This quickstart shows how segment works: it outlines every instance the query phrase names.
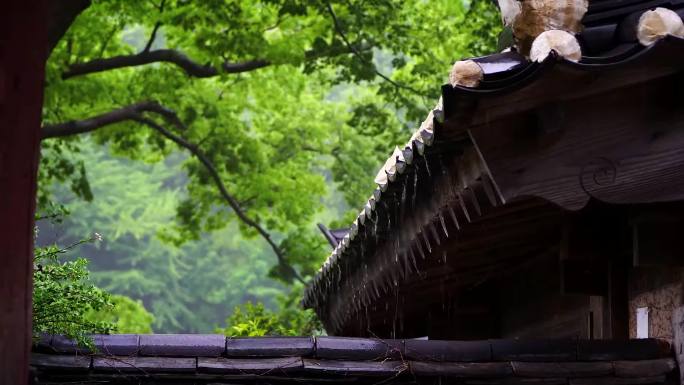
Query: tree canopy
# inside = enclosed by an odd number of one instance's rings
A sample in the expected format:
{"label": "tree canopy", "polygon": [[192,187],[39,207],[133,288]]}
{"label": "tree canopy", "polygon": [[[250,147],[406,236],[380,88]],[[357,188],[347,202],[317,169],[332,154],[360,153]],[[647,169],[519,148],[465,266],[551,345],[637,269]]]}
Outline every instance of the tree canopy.
{"label": "tree canopy", "polygon": [[[453,61],[492,52],[501,26],[493,2],[483,0],[461,1],[374,0],[370,1],[228,0],[97,0],[73,11],[77,15],[68,29],[52,28],[58,36],[47,66],[39,198],[43,205],[57,197],[75,207],[71,228],[83,231],[96,225],[113,232],[109,247],[115,249],[116,260],[94,262],[95,275],[105,287],[140,298],[152,295],[157,302],[151,309],[159,323],[178,326],[192,317],[190,309],[171,305],[192,302],[192,296],[184,297],[181,280],[198,270],[211,275],[208,296],[244,298],[249,279],[225,270],[244,261],[255,274],[269,274],[286,282],[307,281],[317,270],[327,251],[323,239],[316,231],[315,220],[342,225],[372,192],[373,176],[391,150],[406,139],[437,100]],[[192,261],[182,255],[195,246],[209,257]],[[164,284],[147,278],[154,272],[169,279]],[[215,248],[223,236],[235,243]],[[222,293],[213,292],[222,278],[225,282]],[[346,217],[337,213],[340,208],[350,211]],[[278,285],[263,283],[262,287],[274,289]],[[203,274],[192,283],[201,285]],[[245,239],[261,239],[251,244]]]}

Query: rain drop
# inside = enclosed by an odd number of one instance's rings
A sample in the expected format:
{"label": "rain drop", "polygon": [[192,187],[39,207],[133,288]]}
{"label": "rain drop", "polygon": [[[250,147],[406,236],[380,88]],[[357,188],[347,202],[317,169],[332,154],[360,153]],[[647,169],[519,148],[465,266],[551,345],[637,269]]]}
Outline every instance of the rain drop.
{"label": "rain drop", "polygon": [[446,237],[448,238],[449,236],[446,225],[444,217],[442,213],[442,211],[440,211],[439,214],[439,218],[442,228],[443,231]]}

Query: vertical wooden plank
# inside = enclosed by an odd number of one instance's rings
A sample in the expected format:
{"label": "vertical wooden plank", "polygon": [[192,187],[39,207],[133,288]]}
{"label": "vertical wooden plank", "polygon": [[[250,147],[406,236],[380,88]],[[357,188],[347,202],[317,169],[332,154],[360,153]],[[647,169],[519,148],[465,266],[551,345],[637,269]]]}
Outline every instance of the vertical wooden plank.
{"label": "vertical wooden plank", "polygon": [[684,368],[684,307],[679,307],[673,310],[672,321],[674,334],[673,349],[677,360],[677,364],[679,368],[680,378],[680,384],[684,385],[684,370],[681,368]]}
{"label": "vertical wooden plank", "polygon": [[616,254],[611,262],[609,278],[609,286],[610,290],[608,298],[607,310],[610,312],[610,323],[606,325],[609,330],[609,334],[604,333],[605,337],[620,340],[624,340],[629,339],[629,304],[628,281],[629,268],[630,260],[622,255]]}
{"label": "vertical wooden plank", "polygon": [[35,204],[36,178],[39,152],[39,141],[45,61],[47,54],[46,0],[25,1],[21,0],[5,0],[0,7],[0,105],[0,337],[0,384],[22,385],[27,383],[31,336],[31,311],[33,232]]}

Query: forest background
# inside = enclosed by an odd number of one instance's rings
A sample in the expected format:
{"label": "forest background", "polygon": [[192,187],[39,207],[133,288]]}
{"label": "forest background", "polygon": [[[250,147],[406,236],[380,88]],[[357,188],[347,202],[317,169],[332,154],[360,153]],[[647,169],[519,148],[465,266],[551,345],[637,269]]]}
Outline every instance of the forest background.
{"label": "forest background", "polygon": [[39,178],[36,278],[35,331],[78,332],[68,319],[50,324],[36,317],[48,313],[89,319],[87,331],[150,332],[223,332],[227,334],[307,334],[317,327],[313,315],[297,309],[301,291],[331,250],[315,225],[320,222],[331,228],[347,226],[372,191],[374,175],[395,146],[405,142],[437,101],[453,61],[494,52],[501,22],[493,2],[482,0],[356,0],[332,1],[264,0],[98,0],[82,2],[70,27],[56,43],[47,66],[42,151]]}

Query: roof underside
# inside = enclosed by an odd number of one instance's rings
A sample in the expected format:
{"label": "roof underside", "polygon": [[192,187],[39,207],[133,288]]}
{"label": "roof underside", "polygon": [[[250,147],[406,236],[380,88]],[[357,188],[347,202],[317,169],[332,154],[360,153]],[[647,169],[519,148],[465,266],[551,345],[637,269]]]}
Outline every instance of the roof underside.
{"label": "roof underside", "polygon": [[[554,185],[544,190],[544,181],[531,181],[516,173],[530,165],[490,162],[473,140],[473,133],[486,136],[492,126],[525,125],[520,119],[529,119],[529,112],[544,107],[545,114],[536,114],[534,125],[540,129],[553,133],[560,121],[582,126],[582,110],[561,116],[554,115],[553,105],[612,94],[614,100],[605,99],[606,109],[620,109],[631,96],[623,91],[640,84],[666,79],[684,68],[684,40],[667,37],[648,47],[641,46],[631,32],[642,9],[671,2],[643,2],[605,1],[592,3],[585,19],[586,30],[580,37],[586,55],[576,64],[551,55],[543,63],[531,63],[514,51],[474,59],[484,71],[484,78],[477,88],[443,86],[442,104],[429,115],[434,118],[434,129],[421,128],[407,144],[392,156],[381,172],[386,174],[346,235],[336,247],[305,294],[304,305],[315,309],[330,334],[343,334],[350,323],[369,323],[373,313],[400,313],[401,306],[392,302],[398,288],[410,288],[406,301],[420,302],[421,295],[436,295],[435,286],[475,282],[491,275],[493,269],[506,271],[541,253],[548,252],[553,245],[545,243],[558,229],[563,211],[581,209],[592,198],[614,203],[644,203],[649,191],[642,187],[620,192],[592,189],[603,182],[596,179],[602,165],[581,165],[580,174],[549,181]],[[433,272],[420,269],[425,255],[434,257],[458,255],[458,262],[432,263]],[[495,149],[502,159],[510,159],[532,149],[518,148]],[[684,180],[683,167],[674,167],[667,177],[679,184]],[[492,167],[509,172],[510,178],[502,172],[494,181]],[[674,193],[658,198],[667,201],[680,196]],[[506,138],[497,139],[498,133],[491,133],[491,140],[503,143]],[[389,320],[387,328],[396,327],[396,320]],[[450,237],[449,248],[440,247]],[[521,134],[510,131],[510,137]],[[502,184],[512,187],[504,191]]]}
{"label": "roof underside", "polygon": [[79,350],[74,343],[61,337],[46,337],[34,350],[31,363],[38,384],[72,383],[139,384],[163,383],[293,384],[353,383],[358,384],[399,384],[418,383],[433,384],[450,379],[465,384],[505,384],[526,381],[559,384],[586,384],[609,383],[650,384],[664,383],[667,376],[673,374],[675,367],[668,343],[660,340],[606,341],[560,340],[515,341],[511,340],[469,341],[388,340],[332,337],[292,337],[228,338],[218,335],[100,335],[94,337],[98,353]]}

